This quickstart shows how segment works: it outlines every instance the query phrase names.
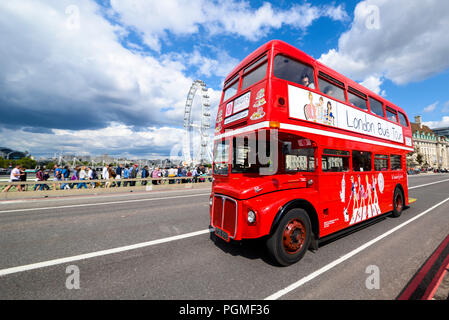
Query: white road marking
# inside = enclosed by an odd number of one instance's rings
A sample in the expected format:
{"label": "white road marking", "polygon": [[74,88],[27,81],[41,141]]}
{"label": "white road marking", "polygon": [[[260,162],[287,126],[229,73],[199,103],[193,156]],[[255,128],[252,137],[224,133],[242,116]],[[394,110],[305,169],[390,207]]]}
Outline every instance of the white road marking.
{"label": "white road marking", "polygon": [[408,188],[409,190],[422,187],[426,186],[440,183],[444,182],[449,181],[449,179],[444,179],[446,180],[442,180],[434,182],[429,183],[416,186],[410,187]]}
{"label": "white road marking", "polygon": [[416,174],[408,175],[409,178],[420,177],[426,177],[439,176],[443,176],[447,174],[445,173],[425,173],[421,174]]}
{"label": "white road marking", "polygon": [[60,206],[48,207],[34,208],[14,209],[8,210],[4,210],[0,211],[0,214],[5,213],[18,212],[37,211],[54,209],[75,208],[79,207],[96,206],[106,205],[119,204],[137,202],[151,201],[160,200],[172,199],[183,198],[194,197],[199,196],[210,195],[210,193],[200,193],[202,194],[180,195],[182,196],[162,197],[158,198],[140,199],[126,200],[95,203],[80,204]]}
{"label": "white road marking", "polygon": [[276,300],[299,287],[331,269],[349,259],[364,250],[381,240],[407,225],[412,222],[418,219],[436,208],[449,201],[449,198],[447,198],[428,209],[414,217],[403,223],[368,242],[356,249],[350,252],[336,260],[328,264],[316,271],[304,277],[296,282],[285,288],[265,298],[265,300]]}
{"label": "white road marking", "polygon": [[203,230],[180,235],[150,241],[136,244],[132,245],[125,246],[89,253],[74,256],[52,260],[31,264],[9,268],[0,270],[0,276],[2,276],[37,269],[57,265],[68,263],[75,261],[83,260],[91,258],[113,254],[155,245],[197,236],[211,232],[212,229],[207,229]]}
{"label": "white road marking", "polygon": [[11,204],[24,203],[31,202],[28,200],[9,200],[7,201],[0,201],[0,204]]}

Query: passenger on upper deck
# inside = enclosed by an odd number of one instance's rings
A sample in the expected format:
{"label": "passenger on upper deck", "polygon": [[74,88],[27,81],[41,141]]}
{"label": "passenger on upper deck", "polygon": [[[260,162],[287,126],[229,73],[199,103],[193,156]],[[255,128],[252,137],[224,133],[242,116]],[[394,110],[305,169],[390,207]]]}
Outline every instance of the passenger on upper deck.
{"label": "passenger on upper deck", "polygon": [[314,83],[312,82],[310,82],[309,76],[305,74],[305,75],[302,76],[301,81],[302,85],[303,85],[309,88],[314,89],[315,89]]}
{"label": "passenger on upper deck", "polygon": [[328,94],[326,95],[334,96],[334,91],[332,87],[330,86],[326,86],[323,91],[323,93]]}

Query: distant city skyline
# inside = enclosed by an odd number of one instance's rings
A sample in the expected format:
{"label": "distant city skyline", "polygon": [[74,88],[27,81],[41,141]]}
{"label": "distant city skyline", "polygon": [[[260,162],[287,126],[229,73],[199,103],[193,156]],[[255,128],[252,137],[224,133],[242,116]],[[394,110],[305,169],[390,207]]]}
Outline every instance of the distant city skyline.
{"label": "distant city skyline", "polygon": [[[239,62],[262,44],[275,38],[286,41],[329,66],[385,97],[406,111],[410,120],[421,114],[426,125],[432,128],[449,126],[449,58],[449,19],[445,16],[449,9],[449,1],[428,0],[411,6],[409,0],[385,1],[380,0],[358,1],[276,1],[266,2],[242,0],[217,1],[193,0],[189,2],[176,0],[161,1],[145,0],[126,1],[110,0],[23,0],[0,2],[0,41],[0,144],[16,150],[27,150],[36,158],[50,156],[62,148],[69,153],[107,154],[132,158],[162,158],[178,155],[182,148],[184,106],[189,88],[194,80],[201,79],[208,85],[211,106],[212,134],[224,79]],[[409,17],[417,17],[411,26]]]}

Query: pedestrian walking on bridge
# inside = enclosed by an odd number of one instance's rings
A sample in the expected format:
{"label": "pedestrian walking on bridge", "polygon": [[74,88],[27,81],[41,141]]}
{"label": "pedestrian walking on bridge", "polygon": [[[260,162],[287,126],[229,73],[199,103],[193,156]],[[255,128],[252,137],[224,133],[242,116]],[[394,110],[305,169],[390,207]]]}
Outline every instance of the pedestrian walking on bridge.
{"label": "pedestrian walking on bridge", "polygon": [[[20,165],[16,165],[14,169],[12,169],[10,174],[10,178],[9,182],[19,182],[20,180],[21,173],[20,170],[21,166]],[[21,186],[19,185],[9,185],[1,192],[8,192],[12,187],[16,187],[17,189],[17,191],[22,191]]]}
{"label": "pedestrian walking on bridge", "polygon": [[[84,166],[82,166],[80,171],[79,172],[79,180],[86,180],[88,176],[86,171],[86,167]],[[86,183],[79,183],[77,189],[79,189],[83,188],[88,189],[88,188]]]}

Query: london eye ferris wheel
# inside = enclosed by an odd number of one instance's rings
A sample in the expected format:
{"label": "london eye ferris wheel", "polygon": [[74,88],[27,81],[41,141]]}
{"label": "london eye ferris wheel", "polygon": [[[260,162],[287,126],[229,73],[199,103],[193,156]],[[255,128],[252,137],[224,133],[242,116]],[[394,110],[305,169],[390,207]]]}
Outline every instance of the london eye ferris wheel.
{"label": "london eye ferris wheel", "polygon": [[[188,93],[185,106],[184,119],[184,127],[183,156],[183,162],[189,165],[193,164],[208,163],[212,163],[212,150],[210,144],[210,139],[209,134],[211,123],[210,104],[208,90],[204,81],[199,80],[195,80],[192,84]],[[194,107],[194,101],[196,96],[199,95],[201,102],[201,111]]]}

